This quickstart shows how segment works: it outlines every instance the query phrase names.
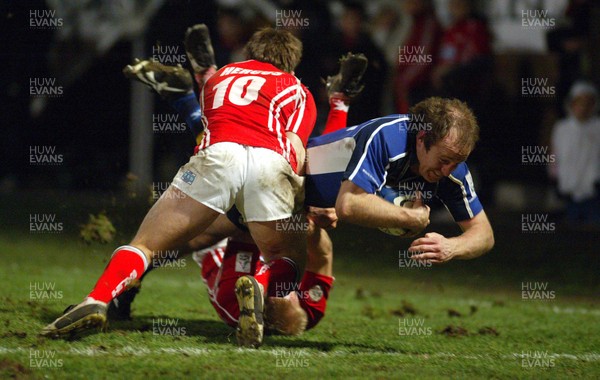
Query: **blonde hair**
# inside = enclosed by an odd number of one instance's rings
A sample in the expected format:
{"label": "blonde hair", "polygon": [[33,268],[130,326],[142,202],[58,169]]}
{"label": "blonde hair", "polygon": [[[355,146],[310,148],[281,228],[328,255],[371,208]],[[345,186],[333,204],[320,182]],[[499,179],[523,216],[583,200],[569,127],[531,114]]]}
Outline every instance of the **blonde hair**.
{"label": "blonde hair", "polygon": [[288,298],[270,297],[266,301],[265,318],[266,327],[270,329],[278,332],[284,335],[296,336],[302,334],[306,329],[308,318],[306,313],[299,305],[295,304]]}
{"label": "blonde hair", "polygon": [[424,139],[425,147],[428,149],[436,143],[442,140],[453,128],[457,133],[457,140],[456,144],[459,149],[471,152],[479,138],[479,127],[475,116],[467,104],[457,99],[449,99],[437,97],[431,97],[418,103],[409,110],[410,115],[422,115],[422,118],[416,118],[420,121],[432,126],[430,131],[428,131]]}

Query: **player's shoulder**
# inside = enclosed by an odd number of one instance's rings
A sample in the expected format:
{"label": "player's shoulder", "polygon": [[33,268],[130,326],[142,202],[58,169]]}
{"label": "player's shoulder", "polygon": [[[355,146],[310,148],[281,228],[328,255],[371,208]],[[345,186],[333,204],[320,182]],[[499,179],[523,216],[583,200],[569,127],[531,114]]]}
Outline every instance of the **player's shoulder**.
{"label": "player's shoulder", "polygon": [[460,162],[454,170],[450,174],[453,178],[458,179],[462,179],[464,178],[470,173],[466,162]]}
{"label": "player's shoulder", "polygon": [[224,66],[218,70],[217,75],[223,76],[228,75],[247,75],[268,76],[277,77],[288,76],[292,75],[279,69],[270,63],[253,60],[247,60],[245,61],[234,62]]}
{"label": "player's shoulder", "polygon": [[399,138],[406,139],[409,129],[408,123],[409,117],[408,115],[398,114],[390,114],[392,115],[383,116],[378,118],[372,119],[352,128],[358,129],[358,134],[373,136],[380,136],[385,139],[391,138],[395,139]]}

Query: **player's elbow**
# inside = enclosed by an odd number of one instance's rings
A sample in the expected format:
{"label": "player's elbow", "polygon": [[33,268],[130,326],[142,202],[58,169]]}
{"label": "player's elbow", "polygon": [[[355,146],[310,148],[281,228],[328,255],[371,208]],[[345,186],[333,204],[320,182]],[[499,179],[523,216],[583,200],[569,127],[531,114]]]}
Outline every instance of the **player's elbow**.
{"label": "player's elbow", "polygon": [[495,244],[495,240],[494,236],[493,231],[490,226],[483,234],[482,232],[482,241],[480,251],[480,255],[486,254],[488,252],[493,248]]}
{"label": "player's elbow", "polygon": [[352,220],[354,214],[353,209],[352,200],[349,194],[340,194],[336,201],[335,208],[336,214],[339,220],[344,221],[348,221]]}
{"label": "player's elbow", "polygon": [[486,241],[486,247],[485,252],[489,252],[494,246],[495,244],[495,240],[493,230],[490,228]]}

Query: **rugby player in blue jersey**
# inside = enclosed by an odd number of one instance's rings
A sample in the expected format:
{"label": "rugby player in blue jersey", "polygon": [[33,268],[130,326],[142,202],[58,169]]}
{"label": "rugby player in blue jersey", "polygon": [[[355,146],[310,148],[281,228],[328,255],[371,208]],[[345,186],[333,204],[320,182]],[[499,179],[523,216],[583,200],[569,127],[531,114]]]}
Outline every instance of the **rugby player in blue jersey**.
{"label": "rugby player in blue jersey", "polygon": [[[341,221],[368,227],[382,227],[403,228],[418,233],[427,225],[423,223],[424,209],[420,202],[428,203],[438,200],[444,204],[463,231],[461,235],[449,238],[433,231],[413,241],[409,250],[418,253],[411,258],[436,263],[445,262],[454,258],[467,259],[478,257],[491,249],[494,243],[493,231],[475,191],[471,175],[465,162],[478,140],[479,131],[475,117],[466,104],[456,99],[429,98],[412,107],[410,115],[392,115],[368,121],[362,124],[309,140],[307,151],[306,198],[304,204],[323,208],[334,207],[337,215]],[[420,193],[431,194],[428,198],[416,203],[414,208],[398,207],[376,195],[384,187],[418,189]]]}

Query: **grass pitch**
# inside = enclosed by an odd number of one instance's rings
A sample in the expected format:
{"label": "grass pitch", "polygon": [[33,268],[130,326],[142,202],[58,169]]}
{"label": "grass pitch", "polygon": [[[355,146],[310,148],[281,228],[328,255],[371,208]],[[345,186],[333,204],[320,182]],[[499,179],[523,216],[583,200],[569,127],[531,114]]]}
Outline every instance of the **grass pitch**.
{"label": "grass pitch", "polygon": [[298,337],[267,336],[260,350],[236,348],[234,331],[220,321],[208,301],[196,264],[189,258],[177,266],[157,270],[148,275],[134,304],[132,321],[111,323],[109,331],[73,341],[49,340],[36,336],[40,329],[59,315],[68,304],[80,301],[92,287],[117,244],[88,246],[80,243],[67,226],[61,234],[31,234],[16,224],[0,232],[0,248],[2,288],[0,315],[0,377],[73,379],[116,378],[136,379],[167,378],[465,378],[600,378],[600,315],[597,250],[593,251],[594,235],[519,235],[518,216],[506,215],[492,222],[496,228],[497,247],[488,256],[469,262],[453,262],[441,267],[414,267],[401,258],[408,242],[384,236],[381,232],[345,227],[334,233],[336,282],[330,297],[326,316],[316,328]]}

